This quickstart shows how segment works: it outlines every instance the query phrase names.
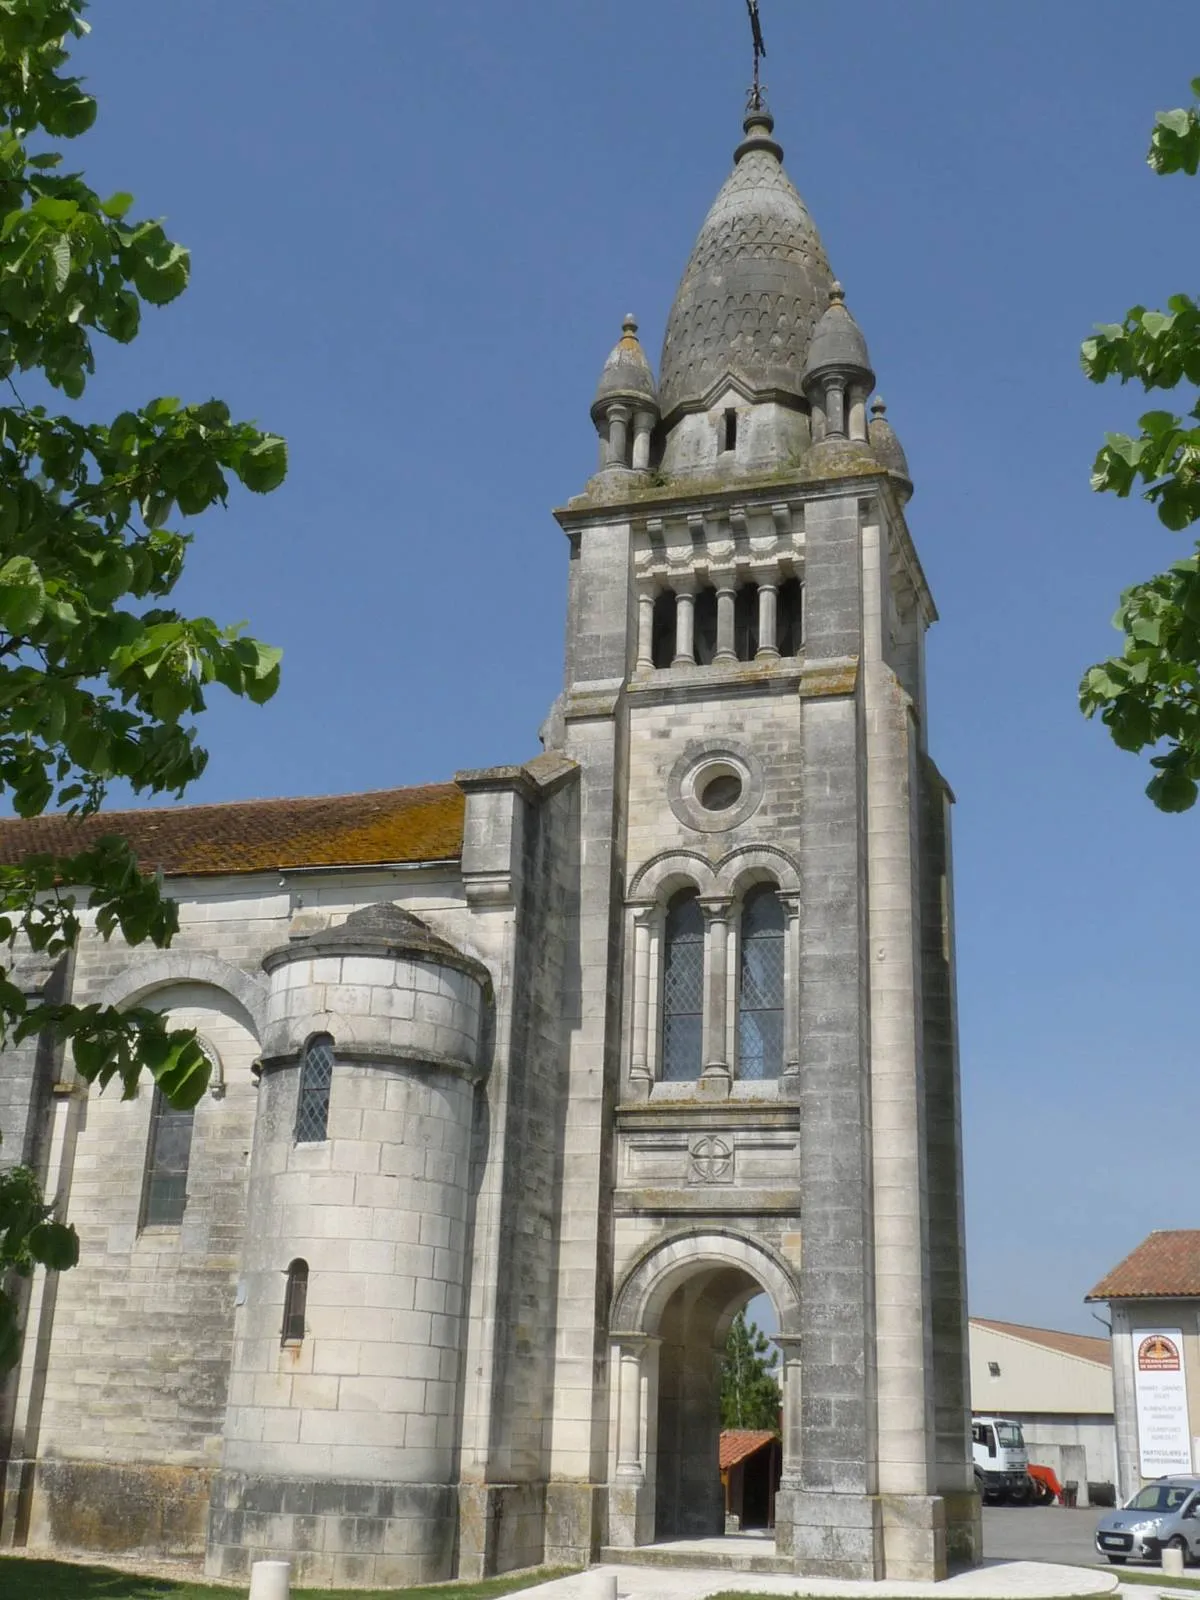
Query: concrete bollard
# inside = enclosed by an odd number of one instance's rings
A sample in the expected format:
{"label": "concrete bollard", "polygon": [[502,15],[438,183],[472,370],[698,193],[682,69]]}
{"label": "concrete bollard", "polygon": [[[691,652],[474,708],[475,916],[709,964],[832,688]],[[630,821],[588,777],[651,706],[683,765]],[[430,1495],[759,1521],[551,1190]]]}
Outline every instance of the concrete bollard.
{"label": "concrete bollard", "polygon": [[286,1561],[266,1560],[255,1562],[251,1569],[249,1600],[290,1600],[290,1563]]}
{"label": "concrete bollard", "polygon": [[583,1583],[580,1593],[580,1600],[617,1600],[617,1578],[615,1573],[602,1570],[593,1569],[583,1573]]}
{"label": "concrete bollard", "polygon": [[1184,1552],[1176,1548],[1164,1547],[1161,1551],[1160,1557],[1162,1573],[1174,1576],[1182,1576],[1184,1572]]}

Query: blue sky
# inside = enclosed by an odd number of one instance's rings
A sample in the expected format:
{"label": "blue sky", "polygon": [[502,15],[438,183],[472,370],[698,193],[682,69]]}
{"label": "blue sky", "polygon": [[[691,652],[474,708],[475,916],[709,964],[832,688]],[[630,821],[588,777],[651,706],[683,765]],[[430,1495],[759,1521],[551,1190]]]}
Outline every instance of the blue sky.
{"label": "blue sky", "polygon": [[[213,758],[195,799],[333,792],[419,782],[530,755],[561,670],[566,545],[548,510],[580,489],[595,460],[590,393],[626,310],[635,310],[652,356],[694,235],[731,162],[749,70],[742,0],[456,0],[290,0],[180,6],[127,0],[93,9],[94,36],[77,52],[102,112],[80,155],[98,187],[127,188],[193,250],[193,289],[171,309],[150,315],[137,346],[107,355],[86,402],[99,416],[158,393],[223,397],[291,442],[289,483],[266,501],[242,499],[201,523],[182,600],[285,647],[284,688],[267,709],[218,705],[205,726]],[[1153,111],[1182,102],[1200,63],[1200,18],[1187,0],[1061,2],[929,0],[857,8],[763,0],[767,83],[790,173],[808,202],[862,329],[917,482],[909,520],[943,617],[929,640],[930,744],[957,793],[956,856],[971,1305],[978,1314],[1098,1331],[1080,1300],[1092,1282],[1153,1227],[1199,1225],[1194,1003],[1198,815],[1164,819],[1142,797],[1144,773],[1074,709],[1080,670],[1109,649],[1116,594],[1182,549],[1143,506],[1091,495],[1088,470],[1101,436],[1145,410],[1134,393],[1088,386],[1076,353],[1092,324],[1190,287],[1200,248],[1200,184],[1150,176],[1143,157]]]}

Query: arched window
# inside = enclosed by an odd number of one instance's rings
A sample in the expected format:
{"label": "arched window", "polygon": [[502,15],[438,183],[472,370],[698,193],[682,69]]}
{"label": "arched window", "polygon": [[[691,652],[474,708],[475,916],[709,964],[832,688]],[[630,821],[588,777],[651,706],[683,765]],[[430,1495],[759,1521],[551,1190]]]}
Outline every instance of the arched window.
{"label": "arched window", "polygon": [[178,1226],[182,1221],[186,1205],[186,1192],[194,1119],[194,1110],[178,1110],[171,1106],[160,1088],[155,1088],[152,1107],[142,1210],[142,1226]]}
{"label": "arched window", "polygon": [[670,590],[662,590],[655,597],[653,610],[651,655],[654,668],[665,668],[671,666],[676,650],[676,624],[677,602],[675,593]]}
{"label": "arched window", "polygon": [[758,586],[753,582],[738,587],[735,599],[735,653],[740,661],[752,661],[757,653],[759,641],[758,633],[759,619]]}
{"label": "arched window", "polygon": [[704,936],[703,915],[696,890],[683,890],[670,901],[665,921],[663,971],[662,1078],[666,1081],[689,1081],[699,1077],[702,1063]]}
{"label": "arched window", "polygon": [[791,577],[781,584],[778,591],[777,610],[777,646],[782,656],[796,656],[803,645],[803,586],[798,578]]}
{"label": "arched window", "polygon": [[712,664],[717,648],[717,598],[716,589],[710,585],[699,589],[696,593],[694,607],[694,633],[696,662],[701,665]]}
{"label": "arched window", "polygon": [[740,1078],[758,1080],[779,1078],[782,1069],[783,1049],[785,920],[783,906],[773,885],[760,885],[749,892],[744,902],[741,919],[737,1041],[737,1073]]}
{"label": "arched window", "polygon": [[327,1138],[327,1132],[331,1082],[334,1059],[332,1037],[323,1034],[314,1036],[305,1047],[300,1073],[295,1130],[296,1143],[321,1142]]}
{"label": "arched window", "polygon": [[306,1330],[306,1309],[309,1267],[303,1259],[295,1259],[288,1266],[281,1336],[281,1344],[302,1343]]}

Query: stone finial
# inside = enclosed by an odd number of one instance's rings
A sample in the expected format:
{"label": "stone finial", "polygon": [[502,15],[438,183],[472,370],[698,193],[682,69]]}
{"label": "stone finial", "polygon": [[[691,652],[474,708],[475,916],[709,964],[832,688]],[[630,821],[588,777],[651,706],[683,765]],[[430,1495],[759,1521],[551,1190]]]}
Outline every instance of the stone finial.
{"label": "stone finial", "polygon": [[623,401],[643,410],[650,409],[658,416],[657,390],[653,375],[638,336],[638,323],[633,313],[627,313],[623,320],[621,337],[608,356],[599,381],[592,406],[592,416],[599,423],[612,402]]}
{"label": "stone finial", "polygon": [[828,297],[830,305],[844,305],[845,299],[845,294],[844,289],[840,281],[835,279],[831,285],[829,290]]}
{"label": "stone finial", "polygon": [[871,406],[871,417],[868,427],[868,442],[877,461],[900,481],[900,492],[903,499],[907,501],[912,491],[911,475],[905,453],[896,434],[887,418],[887,407],[882,397],[877,395]]}

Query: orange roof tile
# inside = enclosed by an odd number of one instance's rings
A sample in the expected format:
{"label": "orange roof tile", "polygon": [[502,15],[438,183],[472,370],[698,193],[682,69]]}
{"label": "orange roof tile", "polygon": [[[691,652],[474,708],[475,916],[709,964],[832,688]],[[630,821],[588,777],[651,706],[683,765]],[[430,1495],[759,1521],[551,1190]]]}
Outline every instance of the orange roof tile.
{"label": "orange roof tile", "polygon": [[78,821],[59,814],[0,821],[0,865],[12,865],[30,853],[67,854],[84,848],[101,837],[117,834],[128,839],[144,868],[176,876],[230,874],[320,866],[359,866],[458,859],[462,846],[465,796],[455,783],[448,783],[347,795],[265,800],[107,812]]}
{"label": "orange roof tile", "polygon": [[1109,1272],[1086,1296],[1085,1300],[1104,1300],[1141,1297],[1200,1297],[1200,1230],[1156,1230]]}
{"label": "orange roof tile", "polygon": [[777,1437],[776,1433],[766,1430],[723,1430],[720,1435],[719,1452],[719,1469],[724,1471],[753,1455]]}
{"label": "orange roof tile", "polygon": [[976,1317],[971,1317],[971,1324],[1035,1344],[1084,1360],[1107,1366],[1111,1365],[1111,1341],[1105,1337],[1070,1333]]}

